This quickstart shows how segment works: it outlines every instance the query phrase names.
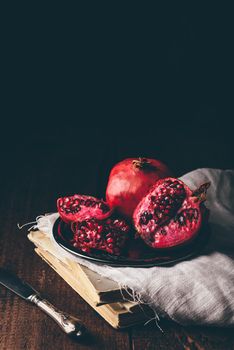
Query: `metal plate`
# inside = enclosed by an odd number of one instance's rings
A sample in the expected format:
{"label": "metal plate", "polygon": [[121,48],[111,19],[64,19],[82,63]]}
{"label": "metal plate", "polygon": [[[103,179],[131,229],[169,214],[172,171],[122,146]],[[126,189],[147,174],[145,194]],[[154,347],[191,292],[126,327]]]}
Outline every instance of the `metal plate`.
{"label": "metal plate", "polygon": [[199,254],[207,243],[210,233],[208,225],[202,229],[198,235],[189,243],[180,246],[176,248],[160,249],[153,249],[145,245],[141,239],[133,240],[130,242],[121,256],[112,255],[101,251],[95,250],[89,253],[84,252],[74,247],[70,242],[73,236],[73,233],[68,225],[58,218],[53,227],[53,235],[56,242],[61,247],[73,255],[96,263],[119,267],[145,267],[174,265],[177,262],[189,259]]}

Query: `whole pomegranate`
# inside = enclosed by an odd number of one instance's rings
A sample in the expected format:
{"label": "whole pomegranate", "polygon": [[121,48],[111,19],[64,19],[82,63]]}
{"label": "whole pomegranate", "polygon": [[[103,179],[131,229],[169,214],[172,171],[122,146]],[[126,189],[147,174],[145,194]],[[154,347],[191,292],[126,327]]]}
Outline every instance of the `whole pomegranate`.
{"label": "whole pomegranate", "polygon": [[64,222],[69,223],[73,222],[80,221],[91,218],[104,219],[111,215],[111,211],[109,205],[102,200],[96,198],[91,196],[82,195],[74,194],[76,195],[58,198],[57,203],[57,208],[61,218]]}
{"label": "whole pomegranate", "polygon": [[93,250],[92,249],[105,251],[110,254],[119,255],[124,247],[127,240],[130,229],[128,225],[123,219],[115,218],[110,218],[103,220],[94,219],[88,219],[80,222],[76,222],[71,224],[72,231],[74,232],[74,236],[71,242],[74,247],[79,249],[85,252],[89,252]]}
{"label": "whole pomegranate", "polygon": [[133,215],[135,228],[142,239],[150,246],[154,248],[167,248],[180,245],[194,238],[200,229],[205,215],[206,209],[203,203],[205,201],[207,188],[209,187],[210,183],[206,183],[200,186],[197,190],[193,191],[181,181],[175,178],[167,178],[158,181],[149,192],[141,201],[135,210]]}
{"label": "whole pomegranate", "polygon": [[128,158],[116,164],[112,169],[110,174],[106,191],[106,200],[111,208],[115,208],[118,212],[126,217],[131,218],[134,210],[140,201],[147,193],[153,184],[159,179],[171,176],[171,172],[165,164],[158,160],[143,158]]}

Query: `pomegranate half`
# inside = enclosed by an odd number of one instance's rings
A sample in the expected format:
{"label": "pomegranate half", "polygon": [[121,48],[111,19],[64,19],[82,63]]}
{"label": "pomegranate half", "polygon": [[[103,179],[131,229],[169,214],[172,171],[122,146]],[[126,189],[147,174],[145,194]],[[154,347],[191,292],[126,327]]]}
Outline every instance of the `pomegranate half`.
{"label": "pomegranate half", "polygon": [[205,201],[207,189],[211,183],[202,184],[197,190],[193,191],[179,179],[173,178],[167,178],[158,181],[144,198],[140,202],[134,212],[133,216],[135,228],[142,239],[152,248],[168,248],[177,246],[189,241],[195,237],[199,231],[201,227],[207,210],[203,203]]}

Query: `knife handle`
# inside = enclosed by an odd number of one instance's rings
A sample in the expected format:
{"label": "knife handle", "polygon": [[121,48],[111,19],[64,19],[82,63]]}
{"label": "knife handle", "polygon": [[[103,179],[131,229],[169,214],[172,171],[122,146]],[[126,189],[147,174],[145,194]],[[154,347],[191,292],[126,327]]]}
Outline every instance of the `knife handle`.
{"label": "knife handle", "polygon": [[76,338],[83,338],[84,334],[86,330],[84,326],[81,324],[79,319],[72,316],[68,314],[63,312],[50,303],[45,299],[41,298],[38,294],[33,294],[27,299],[30,301],[35,304],[48,315],[54,320],[55,320],[65,333]]}

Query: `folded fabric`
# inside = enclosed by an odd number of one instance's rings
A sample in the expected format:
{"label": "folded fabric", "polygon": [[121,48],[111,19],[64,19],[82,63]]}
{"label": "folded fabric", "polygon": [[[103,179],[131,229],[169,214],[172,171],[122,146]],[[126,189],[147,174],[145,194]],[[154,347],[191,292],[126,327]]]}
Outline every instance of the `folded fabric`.
{"label": "folded fabric", "polygon": [[208,189],[206,205],[210,211],[209,223],[211,228],[211,236],[209,242],[200,255],[190,260],[181,262],[169,267],[136,268],[124,267],[119,268],[96,264],[72,255],[61,248],[54,240],[52,234],[52,228],[55,221],[58,217],[57,213],[40,217],[36,227],[48,235],[56,247],[58,256],[66,256],[86,266],[100,274],[117,282],[122,287],[129,287],[135,296],[152,307],[158,316],[168,317],[183,325],[196,324],[223,326],[229,326],[234,325],[234,171],[230,170],[208,169],[198,169],[180,177],[193,190],[203,183],[210,181],[212,186]]}

